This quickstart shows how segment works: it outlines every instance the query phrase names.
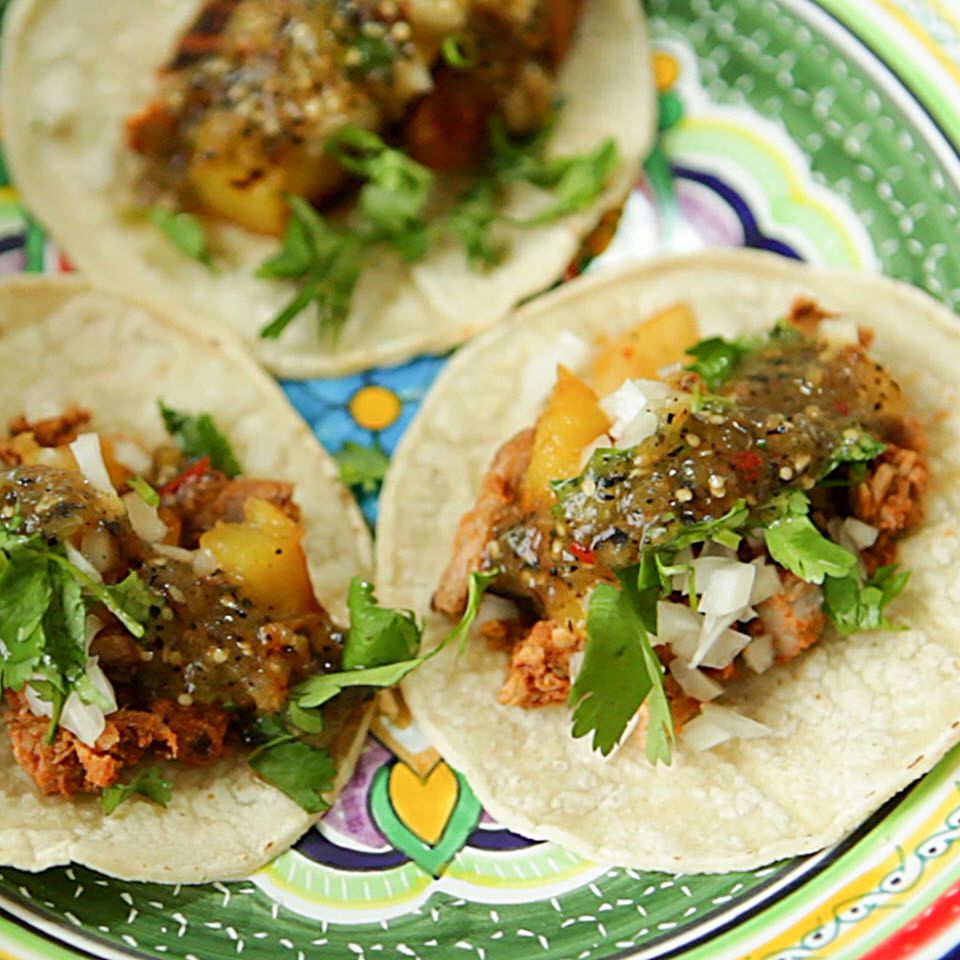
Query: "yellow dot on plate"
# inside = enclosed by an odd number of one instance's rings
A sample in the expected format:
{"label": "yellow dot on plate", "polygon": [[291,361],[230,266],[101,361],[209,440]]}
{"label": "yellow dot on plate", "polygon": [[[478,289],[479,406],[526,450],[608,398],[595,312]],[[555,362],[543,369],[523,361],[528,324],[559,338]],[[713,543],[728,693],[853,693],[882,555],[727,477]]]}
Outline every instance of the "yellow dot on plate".
{"label": "yellow dot on plate", "polygon": [[350,400],[349,407],[350,413],[359,426],[371,430],[382,430],[394,423],[399,415],[401,408],[401,401],[393,391],[378,385],[368,385],[357,391]]}
{"label": "yellow dot on plate", "polygon": [[675,57],[665,52],[655,52],[653,59],[653,67],[657,90],[663,91],[671,88],[675,83],[679,75],[680,69]]}

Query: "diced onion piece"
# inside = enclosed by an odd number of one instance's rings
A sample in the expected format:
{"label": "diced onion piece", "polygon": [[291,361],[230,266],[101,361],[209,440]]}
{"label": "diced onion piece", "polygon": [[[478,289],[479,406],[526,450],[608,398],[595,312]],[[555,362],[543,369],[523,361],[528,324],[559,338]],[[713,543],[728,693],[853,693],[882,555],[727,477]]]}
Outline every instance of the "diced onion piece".
{"label": "diced onion piece", "polygon": [[103,713],[110,714],[118,708],[113,687],[104,672],[99,666],[98,657],[91,657],[88,662],[86,669],[87,676],[92,686],[108,703]]}
{"label": "diced onion piece", "polygon": [[747,607],[721,616],[710,614],[704,616],[701,632],[697,647],[693,655],[689,658],[691,666],[697,667],[703,663],[705,658],[709,657],[714,646],[733,623],[741,619]]}
{"label": "diced onion piece", "polygon": [[762,634],[751,641],[743,650],[743,658],[747,665],[753,672],[758,674],[766,672],[773,664],[775,659],[773,640],[769,634]]}
{"label": "diced onion piece", "polygon": [[643,411],[623,426],[615,442],[615,446],[621,449],[628,449],[638,445],[648,438],[656,433],[659,421],[655,414],[649,411]]}
{"label": "diced onion piece", "polygon": [[162,539],[167,531],[167,525],[160,519],[157,509],[144,501],[142,497],[136,492],[131,492],[124,495],[122,499],[132,527],[137,535],[146,542],[153,543]]}
{"label": "diced onion piece", "polygon": [[103,458],[99,436],[95,433],[88,432],[79,435],[69,446],[85,479],[95,488],[109,494],[116,496],[116,491],[111,481]]}
{"label": "diced onion piece", "polygon": [[657,623],[658,629],[656,643],[669,645],[675,655],[689,661],[697,650],[704,617],[683,604],[660,600],[657,605]]}
{"label": "diced onion piece", "polygon": [[571,685],[575,682],[578,675],[582,667],[584,657],[584,653],[581,649],[570,654],[568,662],[568,672]]}
{"label": "diced onion piece", "polygon": [[548,347],[537,352],[525,365],[521,382],[520,395],[520,404],[531,409],[541,406],[550,393],[556,380],[557,366],[561,364],[574,372],[583,369],[592,354],[590,346],[584,339],[569,331],[564,330],[559,332]]}
{"label": "diced onion piece", "polygon": [[103,623],[96,615],[88,614],[85,619],[85,652],[88,656],[92,641],[103,627]]}
{"label": "diced onion piece", "polygon": [[701,702],[709,701],[720,695],[723,691],[723,686],[696,668],[691,668],[682,658],[676,657],[670,662],[669,670],[686,695]]}
{"label": "diced onion piece", "polygon": [[703,543],[698,559],[717,558],[725,558],[729,560],[737,560],[737,551],[725,545],[714,541],[710,540]]}
{"label": "diced onion piece", "polygon": [[698,608],[705,615],[724,616],[739,610],[749,605],[756,569],[752,564],[720,558],[710,558],[706,561],[695,561],[694,565],[697,573],[696,587],[701,596]]}
{"label": "diced onion piece", "polygon": [[491,594],[487,594],[483,597],[474,622],[480,624],[495,620],[508,620],[517,619],[518,611],[516,604],[508,599]]}
{"label": "diced onion piece", "polygon": [[66,556],[69,562],[96,583],[102,583],[102,576],[100,571],[87,558],[83,553],[68,542],[64,543]]}
{"label": "diced onion piece", "polygon": [[875,543],[879,533],[878,529],[854,517],[846,517],[842,525],[842,532],[856,548],[857,552],[872,547]]}
{"label": "diced onion piece", "polygon": [[204,548],[199,548],[194,553],[192,562],[195,574],[199,577],[206,577],[212,575],[218,568],[218,561],[211,550]]}
{"label": "diced onion piece", "polygon": [[60,718],[60,725],[74,734],[83,742],[89,746],[94,746],[98,738],[105,728],[105,716],[103,711],[96,705],[84,703],[76,692],[71,692],[66,699]]}
{"label": "diced onion piece", "polygon": [[117,439],[112,441],[112,453],[115,460],[121,465],[138,475],[148,474],[152,464],[151,456],[136,442],[125,439]]}
{"label": "diced onion piece", "polygon": [[114,545],[111,536],[106,529],[95,529],[85,534],[81,542],[81,552],[93,566],[102,573],[111,567],[116,560]]}
{"label": "diced onion piece", "polygon": [[157,542],[152,544],[152,549],[159,555],[193,565],[195,561],[198,551],[193,551],[172,545]]}
{"label": "diced onion piece", "polygon": [[750,562],[756,567],[756,573],[749,600],[751,606],[758,604],[782,591],[782,585],[776,567],[767,563],[761,556]]}
{"label": "diced onion piece", "polygon": [[817,336],[834,346],[840,347],[859,343],[859,328],[856,321],[842,317],[830,317],[821,320],[817,328]]}
{"label": "diced onion piece", "polygon": [[706,703],[701,706],[701,714],[686,723],[681,734],[685,745],[698,752],[702,752],[730,739],[751,739],[768,735],[772,731],[767,726],[744,716],[729,708],[711,703]]}
{"label": "diced onion piece", "polygon": [[702,666],[721,669],[729,665],[733,660],[750,642],[750,636],[744,633],[730,629],[725,629],[716,639],[702,656],[700,662]]}

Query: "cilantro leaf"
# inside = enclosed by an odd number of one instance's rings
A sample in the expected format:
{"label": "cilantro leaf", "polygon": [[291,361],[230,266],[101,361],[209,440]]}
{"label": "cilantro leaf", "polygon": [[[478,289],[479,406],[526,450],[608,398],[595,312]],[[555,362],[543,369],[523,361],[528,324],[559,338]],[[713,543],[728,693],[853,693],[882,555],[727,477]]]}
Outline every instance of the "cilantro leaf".
{"label": "cilantro leaf", "polygon": [[856,569],[858,559],[854,554],[825,537],[814,525],[808,517],[791,515],[775,520],[764,530],[765,543],[772,558],[806,582],[817,584],[823,583],[825,577],[845,578]]}
{"label": "cilantro leaf", "polygon": [[[438,645],[427,653],[411,658],[368,668],[358,668],[336,673],[316,675],[306,680],[293,690],[293,696],[300,707],[310,708],[322,705],[332,699],[344,689],[357,686],[386,687],[395,685],[414,669],[452,643],[458,643],[462,651],[486,589],[498,574],[498,570],[487,573],[474,572],[471,576],[466,608],[459,622]],[[400,644],[396,641],[391,641],[391,648],[399,651]],[[395,624],[388,624],[388,628],[395,629]]]}
{"label": "cilantro leaf", "polygon": [[330,807],[323,794],[333,789],[336,771],[335,761],[327,749],[311,746],[301,741],[290,739],[283,739],[278,742],[271,742],[254,752],[248,760],[250,766],[262,779],[279,789],[309,813],[322,813]]}
{"label": "cilantro leaf", "polygon": [[420,629],[413,614],[408,611],[390,609],[378,606],[372,585],[355,576],[350,583],[348,599],[350,615],[350,628],[343,650],[342,665],[345,670],[364,669],[390,664],[416,656],[420,642]]}
{"label": "cilantro leaf", "polygon": [[715,391],[731,377],[742,359],[756,349],[756,344],[745,339],[729,340],[719,337],[713,337],[702,340],[686,350],[687,354],[695,358],[695,362],[684,368],[700,375],[710,391]]}
{"label": "cilantro leaf", "polygon": [[903,589],[910,576],[908,571],[898,572],[897,565],[886,565],[878,569],[873,576],[862,582],[858,576],[852,575],[842,578],[826,577],[823,586],[823,609],[842,635],[862,630],[893,629],[894,625],[887,620],[883,612],[885,608]]}
{"label": "cilantro leaf", "polygon": [[340,477],[345,485],[360,488],[363,493],[370,494],[375,493],[383,480],[390,462],[388,457],[378,445],[365,446],[348,440],[334,456],[340,467]]}
{"label": "cilantro leaf", "polygon": [[[856,425],[843,431],[840,436],[840,440],[823,472],[823,476],[818,485],[827,487],[852,485],[861,482],[866,476],[865,464],[883,453],[887,449],[887,444],[877,439],[868,432]],[[845,465],[861,469],[851,469],[847,478],[832,476],[837,469]]]}
{"label": "cilantro leaf", "polygon": [[[134,636],[142,636],[142,626],[165,605],[162,596],[150,588],[135,572],[131,571],[122,582],[112,585],[105,585],[95,594],[127,628]],[[131,622],[135,628],[131,630]],[[138,633],[136,627],[141,627]]]}
{"label": "cilantro leaf", "polygon": [[214,269],[208,246],[206,234],[200,221],[189,213],[178,211],[162,205],[156,205],[147,209],[147,214],[150,219],[182,253],[200,262],[210,270]]}
{"label": "cilantro leaf", "polygon": [[242,469],[228,440],[220,431],[209,413],[195,415],[176,410],[167,406],[160,400],[158,405],[165,429],[185,456],[191,460],[197,460],[209,455],[211,464],[214,468],[230,477],[234,477],[241,473]]}
{"label": "cilantro leaf", "polygon": [[745,500],[740,499],[724,514],[717,518],[700,521],[684,525],[670,542],[669,546],[678,550],[696,543],[711,540],[733,549],[737,547],[741,538],[737,531],[747,525],[749,513]]}
{"label": "cilantro leaf", "polygon": [[663,669],[649,642],[636,583],[629,574],[624,574],[620,589],[605,583],[599,584],[592,593],[587,616],[587,638],[582,666],[570,691],[569,704],[574,708],[572,735],[577,738],[593,733],[592,747],[606,756],[614,749],[637,710],[649,698],[646,752],[651,762],[670,762],[673,733],[672,720],[662,681]]}
{"label": "cilantro leaf", "polygon": [[255,275],[261,278],[296,278],[304,276],[313,266],[315,258],[314,246],[318,235],[329,229],[328,225],[304,198],[294,195],[287,195],[286,200],[291,212],[283,234],[280,250],[261,264]]}
{"label": "cilantro leaf", "polygon": [[112,814],[121,803],[136,795],[145,797],[164,807],[168,804],[172,796],[172,783],[161,776],[157,768],[150,767],[139,771],[129,783],[125,784],[120,783],[104,788],[98,798],[98,802],[102,810],[108,815]]}
{"label": "cilantro leaf", "polygon": [[558,158],[547,162],[541,181],[551,188],[554,198],[553,202],[534,216],[522,222],[524,226],[532,226],[551,222],[583,209],[597,198],[617,165],[619,156],[615,140],[608,138],[594,151],[581,155]]}
{"label": "cilantro leaf", "polygon": [[492,179],[482,179],[462,196],[447,216],[447,227],[462,244],[467,254],[468,260],[475,269],[498,264],[503,258],[503,251],[495,246],[490,238],[490,230],[498,218],[496,207],[497,185]]}
{"label": "cilantro leaf", "polygon": [[312,734],[318,734],[322,732],[324,724],[322,713],[319,709],[306,709],[301,707],[294,701],[290,701],[287,707],[287,713],[290,724],[305,733]]}

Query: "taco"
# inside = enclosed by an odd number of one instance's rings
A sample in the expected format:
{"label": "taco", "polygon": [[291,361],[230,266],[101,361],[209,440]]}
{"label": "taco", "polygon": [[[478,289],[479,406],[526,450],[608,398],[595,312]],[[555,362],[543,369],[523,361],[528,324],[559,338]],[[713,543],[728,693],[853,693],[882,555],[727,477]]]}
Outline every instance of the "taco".
{"label": "taco", "polygon": [[5,19],[2,85],[5,102],[16,105],[5,118],[5,148],[13,176],[30,208],[97,283],[150,301],[199,324],[220,323],[233,330],[278,374],[297,377],[334,374],[452,347],[501,318],[516,302],[549,286],[574,258],[583,238],[625,197],[655,132],[654,94],[641,10],[635,0],[472,0],[461,3],[222,0],[177,4],[139,0],[116,5],[67,0],[17,0]]}
{"label": "taco", "polygon": [[369,589],[350,579],[369,570],[371,541],[358,509],[337,479],[335,467],[280,391],[233,343],[164,320],[136,304],[93,290],[82,279],[7,279],[0,287],[1,413],[10,426],[0,433],[0,671],[5,698],[0,737],[0,862],[33,871],[73,860],[120,877],[173,883],[242,877],[286,848],[316,820],[348,778],[365,737],[372,701],[369,689],[313,699],[323,710],[301,710],[293,694],[319,682],[350,686],[344,643],[348,592]]}
{"label": "taco", "polygon": [[955,374],[960,345],[954,316],[923,293],[885,278],[815,268],[758,253],[729,251],[658,261],[580,280],[529,306],[460,352],[440,377],[398,452],[383,495],[378,534],[378,577],[384,600],[424,612],[426,644],[461,602],[467,574],[488,579],[492,605],[462,656],[447,649],[402,685],[414,717],[500,823],[531,837],[553,840],[590,859],[676,873],[742,870],[832,844],[931,766],[960,738],[960,641],[955,628],[959,428]]}

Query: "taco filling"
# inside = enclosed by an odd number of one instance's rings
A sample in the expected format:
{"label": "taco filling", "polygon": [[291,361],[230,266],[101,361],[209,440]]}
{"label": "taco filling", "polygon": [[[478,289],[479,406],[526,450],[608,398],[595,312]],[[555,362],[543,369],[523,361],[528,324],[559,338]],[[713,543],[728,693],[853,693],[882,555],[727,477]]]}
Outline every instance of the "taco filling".
{"label": "taco filling", "polygon": [[165,804],[171,785],[154,769],[128,770],[149,758],[204,768],[229,753],[255,744],[249,763],[260,775],[313,813],[327,806],[321,795],[333,785],[338,738],[349,736],[366,693],[352,690],[328,701],[322,710],[300,710],[291,694],[299,683],[340,670],[345,636],[314,595],[301,542],[304,534],[292,484],[243,475],[229,444],[208,415],[186,415],[160,405],[172,442],[148,450],[135,437],[97,435],[88,412],[76,407],[48,420],[14,420],[0,445],[0,631],[6,728],[16,760],[44,794],[98,793],[106,810],[135,791]]}
{"label": "taco filling", "polygon": [[[498,700],[521,709],[570,704],[575,737],[593,734],[593,747],[608,755],[635,729],[652,761],[669,761],[676,731],[695,749],[707,749],[729,738],[763,736],[767,728],[717,703],[731,683],[789,660],[828,635],[891,627],[884,612],[909,575],[896,566],[898,538],[921,524],[927,475],[924,432],[889,373],[869,355],[870,332],[800,299],[785,318],[763,337],[696,340],[695,318],[684,306],[673,307],[603,348],[592,365],[593,387],[563,367],[536,425],[504,443],[485,476],[476,506],[461,520],[453,555],[433,600],[436,610],[455,615],[464,605],[467,572],[478,570],[496,574],[488,590],[513,602],[512,612],[484,622],[479,631],[493,647],[511,654]],[[649,344],[668,344],[660,361],[673,367],[663,379],[652,379]],[[686,367],[676,363],[688,343]]]}
{"label": "taco filling", "polygon": [[334,330],[345,320],[365,260],[374,245],[393,249],[407,263],[419,262],[444,236],[462,247],[472,267],[490,267],[504,254],[493,234],[501,196],[509,184],[523,181],[553,193],[553,199],[528,216],[511,218],[513,226],[536,226],[585,208],[599,196],[618,162],[615,143],[607,139],[582,156],[542,157],[558,104],[557,73],[570,46],[579,15],[579,0],[478,0],[441,4],[420,2],[211,0],[204,6],[160,72],[156,97],[126,121],[127,145],[144,159],[137,184],[138,200],[183,252],[211,264],[204,228],[190,213],[212,216],[260,233],[285,236],[279,253],[262,264],[258,276],[303,280],[301,291],[260,333],[275,338],[311,301],[317,303],[321,325]]}

